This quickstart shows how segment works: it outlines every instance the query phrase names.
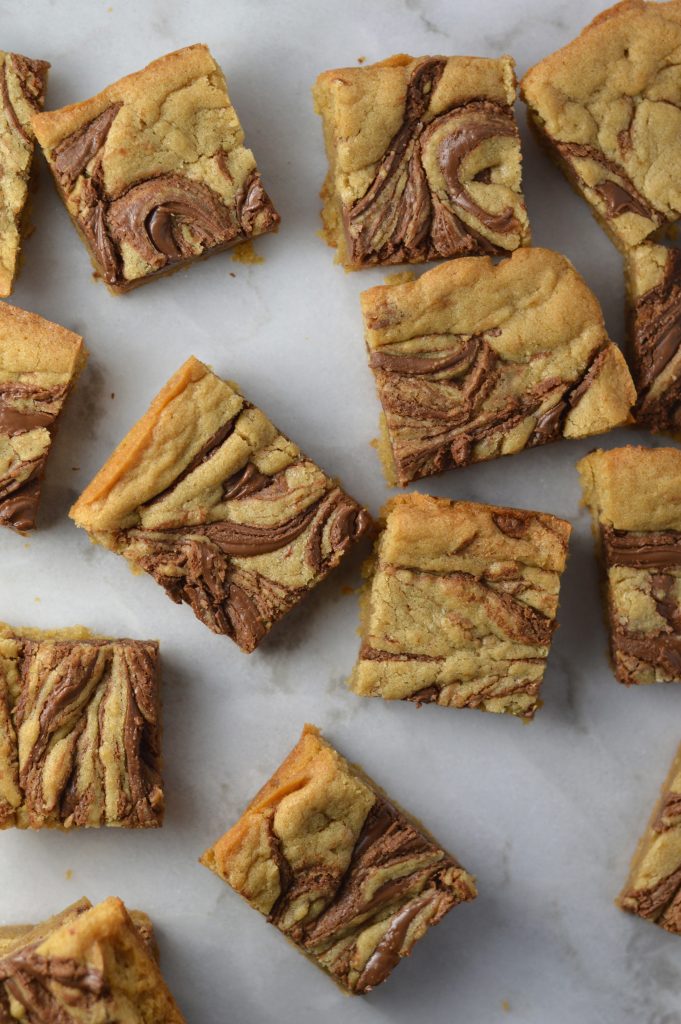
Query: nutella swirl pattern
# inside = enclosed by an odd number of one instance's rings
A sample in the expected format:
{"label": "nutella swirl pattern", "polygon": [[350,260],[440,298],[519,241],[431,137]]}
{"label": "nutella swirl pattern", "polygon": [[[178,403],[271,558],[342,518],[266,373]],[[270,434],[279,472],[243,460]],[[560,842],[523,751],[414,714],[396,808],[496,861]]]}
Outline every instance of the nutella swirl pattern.
{"label": "nutella swirl pattern", "polygon": [[[484,252],[500,253],[517,247],[524,230],[513,208],[493,213],[473,196],[464,172],[465,159],[489,139],[512,138],[519,146],[519,134],[510,108],[488,101],[474,101],[452,109],[429,120],[428,111],[432,95],[445,69],[446,59],[429,57],[414,68],[407,87],[403,125],[393,137],[375,172],[373,180],[364,195],[343,213],[350,260],[359,265],[423,260]],[[430,149],[435,149],[434,159],[444,183],[444,189],[432,181],[426,168]],[[473,176],[477,186],[490,184],[493,167],[489,166]],[[516,210],[525,209],[518,196]],[[488,233],[498,238],[490,241]]]}

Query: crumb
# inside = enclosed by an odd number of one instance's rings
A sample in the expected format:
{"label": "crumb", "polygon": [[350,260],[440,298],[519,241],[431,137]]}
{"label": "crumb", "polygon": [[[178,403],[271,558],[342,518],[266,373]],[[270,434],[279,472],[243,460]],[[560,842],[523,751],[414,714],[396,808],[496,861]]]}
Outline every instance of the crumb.
{"label": "crumb", "polygon": [[235,278],[236,278],[236,274],[235,273],[230,271],[229,274],[230,277]]}
{"label": "crumb", "polygon": [[29,549],[30,547],[30,542],[25,542],[23,546],[24,546],[25,549]]}
{"label": "crumb", "polygon": [[358,58],[357,56],[357,61],[359,64],[363,64],[366,60],[366,56],[359,56]]}
{"label": "crumb", "polygon": [[34,598],[34,602],[37,603],[41,603],[41,599],[38,595]]}
{"label": "crumb", "polygon": [[72,471],[74,471],[75,472],[80,471],[80,467],[71,467]]}
{"label": "crumb", "polygon": [[341,593],[345,595],[350,595],[354,593],[356,589],[352,587],[347,585],[345,585],[341,587]]}
{"label": "crumb", "polygon": [[264,258],[255,251],[252,241],[248,240],[234,247],[232,251],[232,260],[236,262],[247,264],[259,264],[264,263]]}
{"label": "crumb", "polygon": [[379,439],[377,438],[373,438],[369,443],[370,447],[371,447],[375,450],[379,451]]}
{"label": "crumb", "polygon": [[413,271],[409,270],[388,273],[384,278],[384,283],[389,286],[409,283],[415,280],[416,275]]}
{"label": "crumb", "polygon": [[110,396],[112,400],[115,399],[115,394],[113,391]]}
{"label": "crumb", "polygon": [[508,999],[504,999],[502,1002],[502,1008],[504,1012],[510,1012],[511,1007],[510,1003]]}
{"label": "crumb", "polygon": [[65,877],[67,881],[70,881],[73,877],[73,870],[71,869],[67,869],[65,873]]}

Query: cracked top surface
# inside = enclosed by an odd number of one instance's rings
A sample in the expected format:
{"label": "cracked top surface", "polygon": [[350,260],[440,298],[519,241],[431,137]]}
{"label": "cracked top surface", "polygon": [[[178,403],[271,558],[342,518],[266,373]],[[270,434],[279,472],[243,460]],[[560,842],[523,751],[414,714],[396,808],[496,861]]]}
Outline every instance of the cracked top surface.
{"label": "cracked top surface", "polygon": [[415,942],[453,906],[477,895],[473,878],[414,821],[390,803],[365,775],[336,752],[312,726],[306,726],[299,743],[251,803],[238,822],[202,856],[202,863],[218,874],[350,992],[365,992],[382,982]]}
{"label": "cracked top surface", "polygon": [[31,124],[31,116],[43,107],[49,64],[44,61],[32,60],[19,54],[0,51],[0,184],[0,297],[10,295],[17,270],[22,231],[21,218],[28,196],[28,184],[34,152],[35,138]]}
{"label": "cracked top surface", "polygon": [[515,452],[564,437],[580,437],[602,432],[628,421],[635,390],[623,356],[608,337],[599,303],[569,261],[558,253],[538,248],[523,248],[495,266],[489,257],[466,258],[445,263],[410,283],[375,287],[362,293],[361,299],[369,358],[383,407],[390,449],[382,452],[389,474],[393,469],[399,484],[446,469]]}
{"label": "cracked top surface", "polygon": [[222,380],[192,356],[170,380],[74,505],[70,516],[97,541],[119,552],[160,582],[174,601],[189,603],[198,617],[214,631],[232,636],[245,650],[253,650],[275,622],[336,565],[351,545],[368,528],[369,515],[229,383]]}
{"label": "cracked top surface", "polygon": [[681,212],[681,193],[678,168],[681,162],[681,1],[654,3],[643,0],[625,0],[597,16],[572,43],[538,63],[522,78],[521,92],[544,134],[567,164],[576,183],[621,248],[637,244],[666,220],[676,220]]}
{"label": "cracked top surface", "polygon": [[341,261],[351,268],[374,263],[415,262],[465,253],[507,251],[529,242],[529,226],[520,188],[520,144],[512,110],[516,93],[512,58],[424,57],[397,55],[375,65],[326,71],[318,78],[314,90],[316,109],[322,116],[330,168],[324,190],[327,241],[338,246]]}
{"label": "cracked top surface", "polygon": [[93,907],[75,906],[27,935],[22,944],[0,959],[0,1011],[8,1021],[16,1019],[56,1024],[89,1021],[114,1021],[118,1024],[184,1024],[184,1019],[167,988],[153,957],[121,900],[111,897]]}
{"label": "cracked top surface", "polygon": [[362,601],[362,646],[350,685],[360,695],[461,707],[467,706],[531,717],[538,706],[538,694],[555,624],[561,573],[565,567],[570,524],[552,515],[412,494],[392,499],[384,508],[385,525],[368,568],[369,581]]}
{"label": "cracked top surface", "polygon": [[222,73],[205,45],[195,45],[168,55],[112,85],[87,101],[33,117],[33,126],[69,210],[93,254],[100,273],[107,283],[118,290],[207,252],[274,229],[279,218],[261,184],[253,154],[244,145],[244,133],[229,98]]}

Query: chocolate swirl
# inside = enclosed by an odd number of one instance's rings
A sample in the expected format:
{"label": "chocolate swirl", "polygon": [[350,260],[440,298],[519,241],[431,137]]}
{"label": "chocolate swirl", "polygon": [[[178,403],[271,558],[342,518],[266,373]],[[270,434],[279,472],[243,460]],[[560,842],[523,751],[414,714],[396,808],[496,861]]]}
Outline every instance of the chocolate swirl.
{"label": "chocolate swirl", "polygon": [[79,130],[68,136],[57,145],[52,154],[52,165],[63,188],[68,192],[72,190],[79,176],[83,173],[90,161],[94,159],[104,145],[114,121],[123,104],[118,101],[106,108],[101,114]]}
{"label": "chocolate swirl", "polygon": [[[474,101],[452,109],[427,123],[426,118],[432,95],[445,69],[446,61],[441,58],[427,58],[413,69],[407,88],[403,124],[391,140],[364,195],[344,212],[344,223],[351,261],[357,264],[404,262],[483,252],[498,253],[504,251],[457,217],[456,210],[471,217],[482,227],[499,235],[521,231],[521,226],[512,208],[495,215],[475,201],[462,179],[462,165],[466,156],[488,139],[507,136],[519,139],[511,110],[489,101]],[[438,159],[446,186],[446,194],[439,194],[429,181],[424,164],[424,155],[433,138],[438,138]],[[490,176],[482,171],[474,176],[478,183],[489,184]]]}
{"label": "chocolate swirl", "polygon": [[[677,360],[681,349],[681,252],[670,248],[667,252],[667,264],[662,282],[642,296],[631,310],[630,325],[634,373],[639,399],[635,411],[636,421],[654,431],[674,431],[680,427],[681,401],[681,386],[680,377],[671,364]],[[665,379],[659,380],[666,370]]]}
{"label": "chocolate swirl", "polygon": [[176,173],[157,177],[133,186],[110,204],[105,218],[109,234],[118,248],[124,243],[129,245],[155,270],[162,268],[170,261],[192,258],[200,250],[229,243],[239,234],[239,227],[219,196],[209,186]]}

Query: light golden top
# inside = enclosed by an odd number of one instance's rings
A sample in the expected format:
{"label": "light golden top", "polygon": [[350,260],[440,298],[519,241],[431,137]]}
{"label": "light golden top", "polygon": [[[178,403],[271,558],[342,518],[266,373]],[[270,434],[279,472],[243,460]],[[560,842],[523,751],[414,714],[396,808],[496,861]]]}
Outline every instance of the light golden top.
{"label": "light golden top", "polygon": [[374,287],[361,294],[368,346],[371,350],[419,336],[446,334],[476,335],[502,328],[500,335],[488,335],[488,343],[503,359],[516,360],[578,342],[589,353],[601,341],[608,341],[602,312],[597,300],[582,278],[564,256],[550,250],[535,247],[519,249],[507,259],[495,264],[486,256],[462,258],[441,264],[410,283]]}
{"label": "light golden top", "polygon": [[59,383],[76,375],[83,366],[87,356],[82,337],[37,315],[4,303],[0,303],[0,381],[14,380],[46,386]]}
{"label": "light golden top", "polygon": [[565,568],[571,524],[548,514],[506,508],[463,501],[454,501],[413,493],[392,498],[381,511],[387,522],[379,544],[379,560],[393,566],[442,573],[463,571],[480,576],[491,562],[512,561],[560,573]]}
{"label": "light golden top", "polygon": [[[90,99],[58,110],[35,115],[32,122],[35,133],[49,160],[59,143],[88,124],[114,104],[123,104],[108,132],[102,152],[102,165],[106,190],[109,196],[116,196],[132,183],[160,175],[184,171],[191,165],[199,165],[196,176],[203,179],[209,172],[209,168],[200,169],[202,162],[220,150],[228,150],[242,145],[243,132],[226,90],[224,76],[206,46],[198,44],[171,53],[151,63],[143,70],[123,78]],[[216,172],[209,182],[224,191],[227,181]],[[251,153],[244,150],[250,164],[255,165]]]}
{"label": "light golden top", "polygon": [[673,448],[648,448],[637,446],[628,446],[608,451],[598,450],[586,456],[578,464],[585,501],[601,524],[620,530],[642,531],[681,530],[681,450]]}

